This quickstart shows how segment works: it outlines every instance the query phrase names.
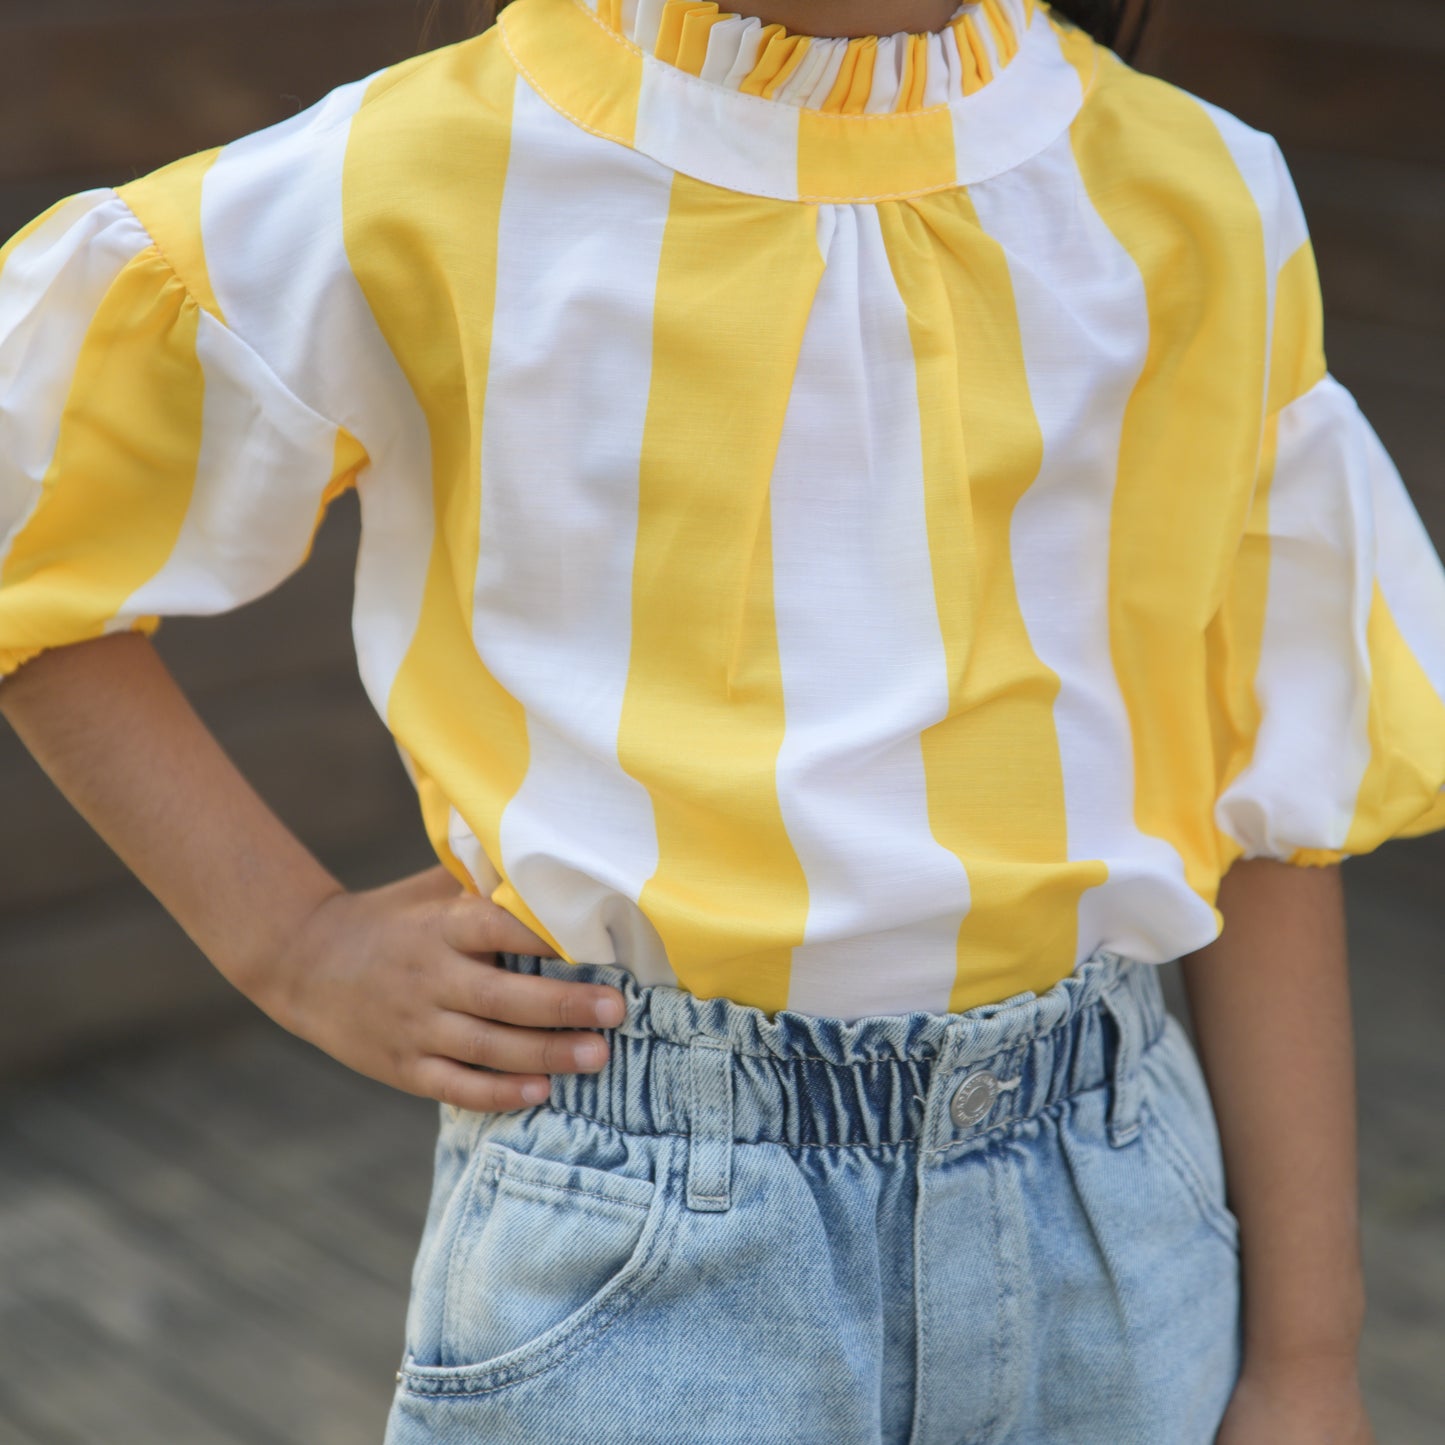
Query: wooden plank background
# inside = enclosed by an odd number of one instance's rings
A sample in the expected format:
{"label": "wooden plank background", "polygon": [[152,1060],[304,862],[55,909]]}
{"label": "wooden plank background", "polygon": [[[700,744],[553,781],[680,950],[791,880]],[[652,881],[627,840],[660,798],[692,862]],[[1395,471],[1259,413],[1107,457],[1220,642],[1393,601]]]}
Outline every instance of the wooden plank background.
{"label": "wooden plank background", "polygon": [[[399,1350],[409,1272],[430,1182],[435,1106],[363,1078],[275,1026],[229,986],[56,791],[8,729],[0,728],[0,1438],[8,1442],[304,1442],[315,1445],[379,1439]],[[1326,351],[1394,456],[1438,547],[1445,552],[1445,268],[1445,6],[1420,0],[1164,0],[1137,62],[1279,137],[1311,221],[1327,307]],[[0,0],[0,236],[66,193],[122,180],[294,114],[333,87],[414,53],[424,4],[393,0]],[[1381,1445],[1445,1439],[1445,1230],[1444,1019],[1445,834],[1392,844],[1345,867],[1359,1054],[1362,1182],[1370,1305],[1364,1352],[1367,1387]],[[333,506],[306,567],[265,598],[217,619],[166,619],[155,645],[208,724],[276,812],[352,888],[368,887],[432,864],[409,782],[358,681],[348,628],[359,516],[351,493]],[[427,44],[460,38],[461,0],[451,0]],[[1170,1006],[1188,1021],[1175,969],[1165,967]]]}

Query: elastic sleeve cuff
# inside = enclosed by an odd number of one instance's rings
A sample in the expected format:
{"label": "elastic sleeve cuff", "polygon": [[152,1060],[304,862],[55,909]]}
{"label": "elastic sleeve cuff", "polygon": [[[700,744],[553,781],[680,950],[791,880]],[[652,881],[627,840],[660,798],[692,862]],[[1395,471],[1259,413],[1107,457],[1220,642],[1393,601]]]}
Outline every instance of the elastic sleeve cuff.
{"label": "elastic sleeve cuff", "polygon": [[1341,862],[1352,855],[1339,850],[1323,848],[1296,848],[1284,861],[1293,866],[1320,867],[1330,866]]}
{"label": "elastic sleeve cuff", "polygon": [[[29,647],[0,647],[0,677],[8,676],[15,672],[24,664],[45,651],[53,650],[58,647],[73,644],[63,643],[52,643]],[[157,615],[145,615],[135,618],[126,630],[151,636],[157,631],[162,619]]]}

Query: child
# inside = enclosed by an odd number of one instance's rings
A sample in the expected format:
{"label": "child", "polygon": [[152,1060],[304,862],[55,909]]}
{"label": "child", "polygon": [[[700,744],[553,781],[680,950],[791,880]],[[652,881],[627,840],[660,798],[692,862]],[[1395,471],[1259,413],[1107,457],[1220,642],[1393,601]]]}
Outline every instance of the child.
{"label": "child", "polygon": [[[388,1445],[449,1441],[1165,1445],[1370,1441],[1354,1358],[1362,1316],[1340,861],[1445,824],[1445,570],[1377,436],[1324,365],[1319,288],[1297,195],[1271,138],[1119,59],[1069,0],[798,1],[733,13],[707,0],[510,0],[494,26],[341,87],[281,124],[49,208],[0,251],[0,671],[0,707],[61,789],[235,984],[276,1020],[354,1069],[440,1103],[433,1190],[413,1274]],[[370,892],[346,891],[256,798],[189,710],[145,638],[166,615],[219,613],[261,596],[302,565],[329,501],[354,485],[362,512],[353,629],[361,677],[414,782],[439,867]],[[1181,957],[1201,1054],[1163,1009],[1155,964]]]}

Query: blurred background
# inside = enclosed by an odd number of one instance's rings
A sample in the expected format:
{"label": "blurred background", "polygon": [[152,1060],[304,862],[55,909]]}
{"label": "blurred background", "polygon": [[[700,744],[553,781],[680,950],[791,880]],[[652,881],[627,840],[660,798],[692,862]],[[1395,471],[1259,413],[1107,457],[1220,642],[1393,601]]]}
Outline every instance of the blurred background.
{"label": "blurred background", "polygon": [[[235,991],[73,810],[0,720],[0,1439],[7,1445],[347,1445],[380,1440],[400,1355],[409,1276],[429,1193],[437,1105],[363,1078],[279,1027]],[[1159,0],[1135,63],[1225,107],[1281,141],[1311,222],[1327,309],[1330,369],[1354,392],[1394,457],[1438,548],[1445,552],[1445,5],[1422,0]],[[0,0],[0,240],[62,195],[119,182],[292,115],[336,85],[465,35],[465,1],[395,0]],[[1380,1445],[1435,1445],[1445,1432],[1445,833],[1392,843],[1344,866],[1358,1040],[1361,1164],[1369,1311],[1362,1359]],[[269,804],[350,888],[367,888],[432,865],[410,783],[357,678],[349,625],[359,510],[351,491],[332,505],[307,565],[268,597],[217,619],[167,618],[154,643],[210,727]],[[1170,1007],[1189,1022],[1174,964],[1164,970]]]}

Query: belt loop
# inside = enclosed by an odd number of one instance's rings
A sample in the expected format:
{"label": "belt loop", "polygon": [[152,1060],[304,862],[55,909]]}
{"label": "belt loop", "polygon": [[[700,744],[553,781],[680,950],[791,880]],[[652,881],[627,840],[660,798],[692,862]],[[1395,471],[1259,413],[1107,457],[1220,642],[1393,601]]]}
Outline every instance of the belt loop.
{"label": "belt loop", "polygon": [[690,1133],[686,1201],[689,1208],[698,1211],[727,1211],[731,1206],[730,1190],[733,1143],[733,1101],[732,1046],[729,1039],[697,1034],[690,1040],[691,1098],[689,1114]]}
{"label": "belt loop", "polygon": [[[1142,1084],[1139,1064],[1142,1048],[1142,1018],[1139,1002],[1127,979],[1107,987],[1101,995],[1101,1005],[1115,1024],[1117,1043],[1112,1069],[1108,1122],[1108,1136],[1111,1146],[1119,1147],[1130,1142],[1139,1133]],[[1123,968],[1151,966],[1146,964],[1124,963]]]}

